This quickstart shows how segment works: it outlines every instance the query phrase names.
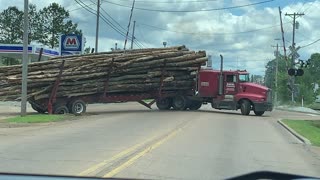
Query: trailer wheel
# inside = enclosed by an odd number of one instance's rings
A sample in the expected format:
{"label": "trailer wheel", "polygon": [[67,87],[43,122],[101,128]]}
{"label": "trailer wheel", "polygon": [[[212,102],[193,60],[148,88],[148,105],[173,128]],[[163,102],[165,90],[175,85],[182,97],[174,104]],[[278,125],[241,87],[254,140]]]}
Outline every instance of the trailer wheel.
{"label": "trailer wheel", "polygon": [[187,108],[188,103],[186,98],[183,96],[179,95],[179,96],[174,97],[173,102],[173,109],[176,110],[186,110]]}
{"label": "trailer wheel", "polygon": [[38,112],[39,113],[43,114],[47,111],[40,108],[33,104],[31,104],[32,109]]}
{"label": "trailer wheel", "polygon": [[264,113],[264,111],[254,111],[255,115],[258,116],[262,116]]}
{"label": "trailer wheel", "polygon": [[158,99],[156,102],[156,106],[157,106],[159,110],[169,110],[171,108],[172,104],[172,99],[170,98],[161,98],[163,99]]}
{"label": "trailer wheel", "polygon": [[86,112],[86,103],[82,100],[78,99],[73,101],[69,104],[69,111],[74,114],[77,115],[81,114]]}
{"label": "trailer wheel", "polygon": [[191,103],[189,107],[190,110],[197,110],[201,108],[202,104],[202,102],[200,101],[191,101]]}
{"label": "trailer wheel", "polygon": [[249,115],[250,114],[251,106],[250,102],[247,100],[243,100],[241,104],[240,110],[241,108],[241,114],[244,115]]}
{"label": "trailer wheel", "polygon": [[68,108],[66,107],[68,106],[62,105],[56,105],[53,109],[53,114],[68,114],[69,112]]}

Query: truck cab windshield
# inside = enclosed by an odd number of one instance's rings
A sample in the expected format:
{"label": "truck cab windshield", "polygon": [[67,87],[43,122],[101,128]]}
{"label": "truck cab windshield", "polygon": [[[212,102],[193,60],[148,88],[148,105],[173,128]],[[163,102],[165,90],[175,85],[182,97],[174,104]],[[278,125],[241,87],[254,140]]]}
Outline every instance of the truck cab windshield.
{"label": "truck cab windshield", "polygon": [[240,74],[239,77],[239,81],[242,82],[250,82],[249,75],[250,74]]}

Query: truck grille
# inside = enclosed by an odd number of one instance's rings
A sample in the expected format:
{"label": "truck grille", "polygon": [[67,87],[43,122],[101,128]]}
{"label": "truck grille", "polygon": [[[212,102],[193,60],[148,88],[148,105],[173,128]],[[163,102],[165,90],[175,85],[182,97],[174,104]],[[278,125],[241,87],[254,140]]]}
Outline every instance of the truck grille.
{"label": "truck grille", "polygon": [[272,91],[270,88],[267,92],[267,101],[268,103],[272,103]]}

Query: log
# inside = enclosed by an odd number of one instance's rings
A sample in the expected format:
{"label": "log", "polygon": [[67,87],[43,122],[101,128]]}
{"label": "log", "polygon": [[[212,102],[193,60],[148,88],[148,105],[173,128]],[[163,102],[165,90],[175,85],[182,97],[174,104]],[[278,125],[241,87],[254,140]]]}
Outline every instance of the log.
{"label": "log", "polygon": [[[162,78],[163,84],[163,89],[169,91],[184,89],[192,89],[195,83],[194,79],[201,65],[207,61],[206,54],[203,50],[198,52],[188,50],[185,46],[179,46],[167,48],[158,48],[135,50],[108,52],[94,54],[80,55],[53,58],[47,61],[41,62],[30,63],[28,67],[28,98],[33,99],[37,99],[48,98],[59,73],[62,60],[66,60],[62,73],[61,82],[58,90],[57,97],[64,97],[95,94],[100,94],[107,90],[107,93],[128,93],[156,91],[160,88]],[[0,67],[0,101],[15,100],[19,99],[21,92],[21,65],[9,66]],[[109,86],[105,87],[107,81]]]}

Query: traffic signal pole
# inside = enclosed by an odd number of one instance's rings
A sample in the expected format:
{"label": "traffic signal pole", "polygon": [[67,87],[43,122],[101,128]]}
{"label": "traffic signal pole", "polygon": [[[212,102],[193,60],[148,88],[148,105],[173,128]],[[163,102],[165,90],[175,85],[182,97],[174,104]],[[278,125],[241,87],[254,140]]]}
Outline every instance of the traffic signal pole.
{"label": "traffic signal pole", "polygon": [[[289,16],[293,18],[293,28],[292,45],[293,52],[295,49],[295,36],[296,22],[296,18],[300,17],[298,16],[302,16],[305,14],[303,13],[297,13],[289,14],[287,13],[284,15]],[[295,88],[294,86],[295,80],[295,76],[291,76],[290,84],[291,88],[291,99],[293,103],[294,101]],[[291,62],[291,68],[294,69],[295,69],[295,53],[292,53]]]}

